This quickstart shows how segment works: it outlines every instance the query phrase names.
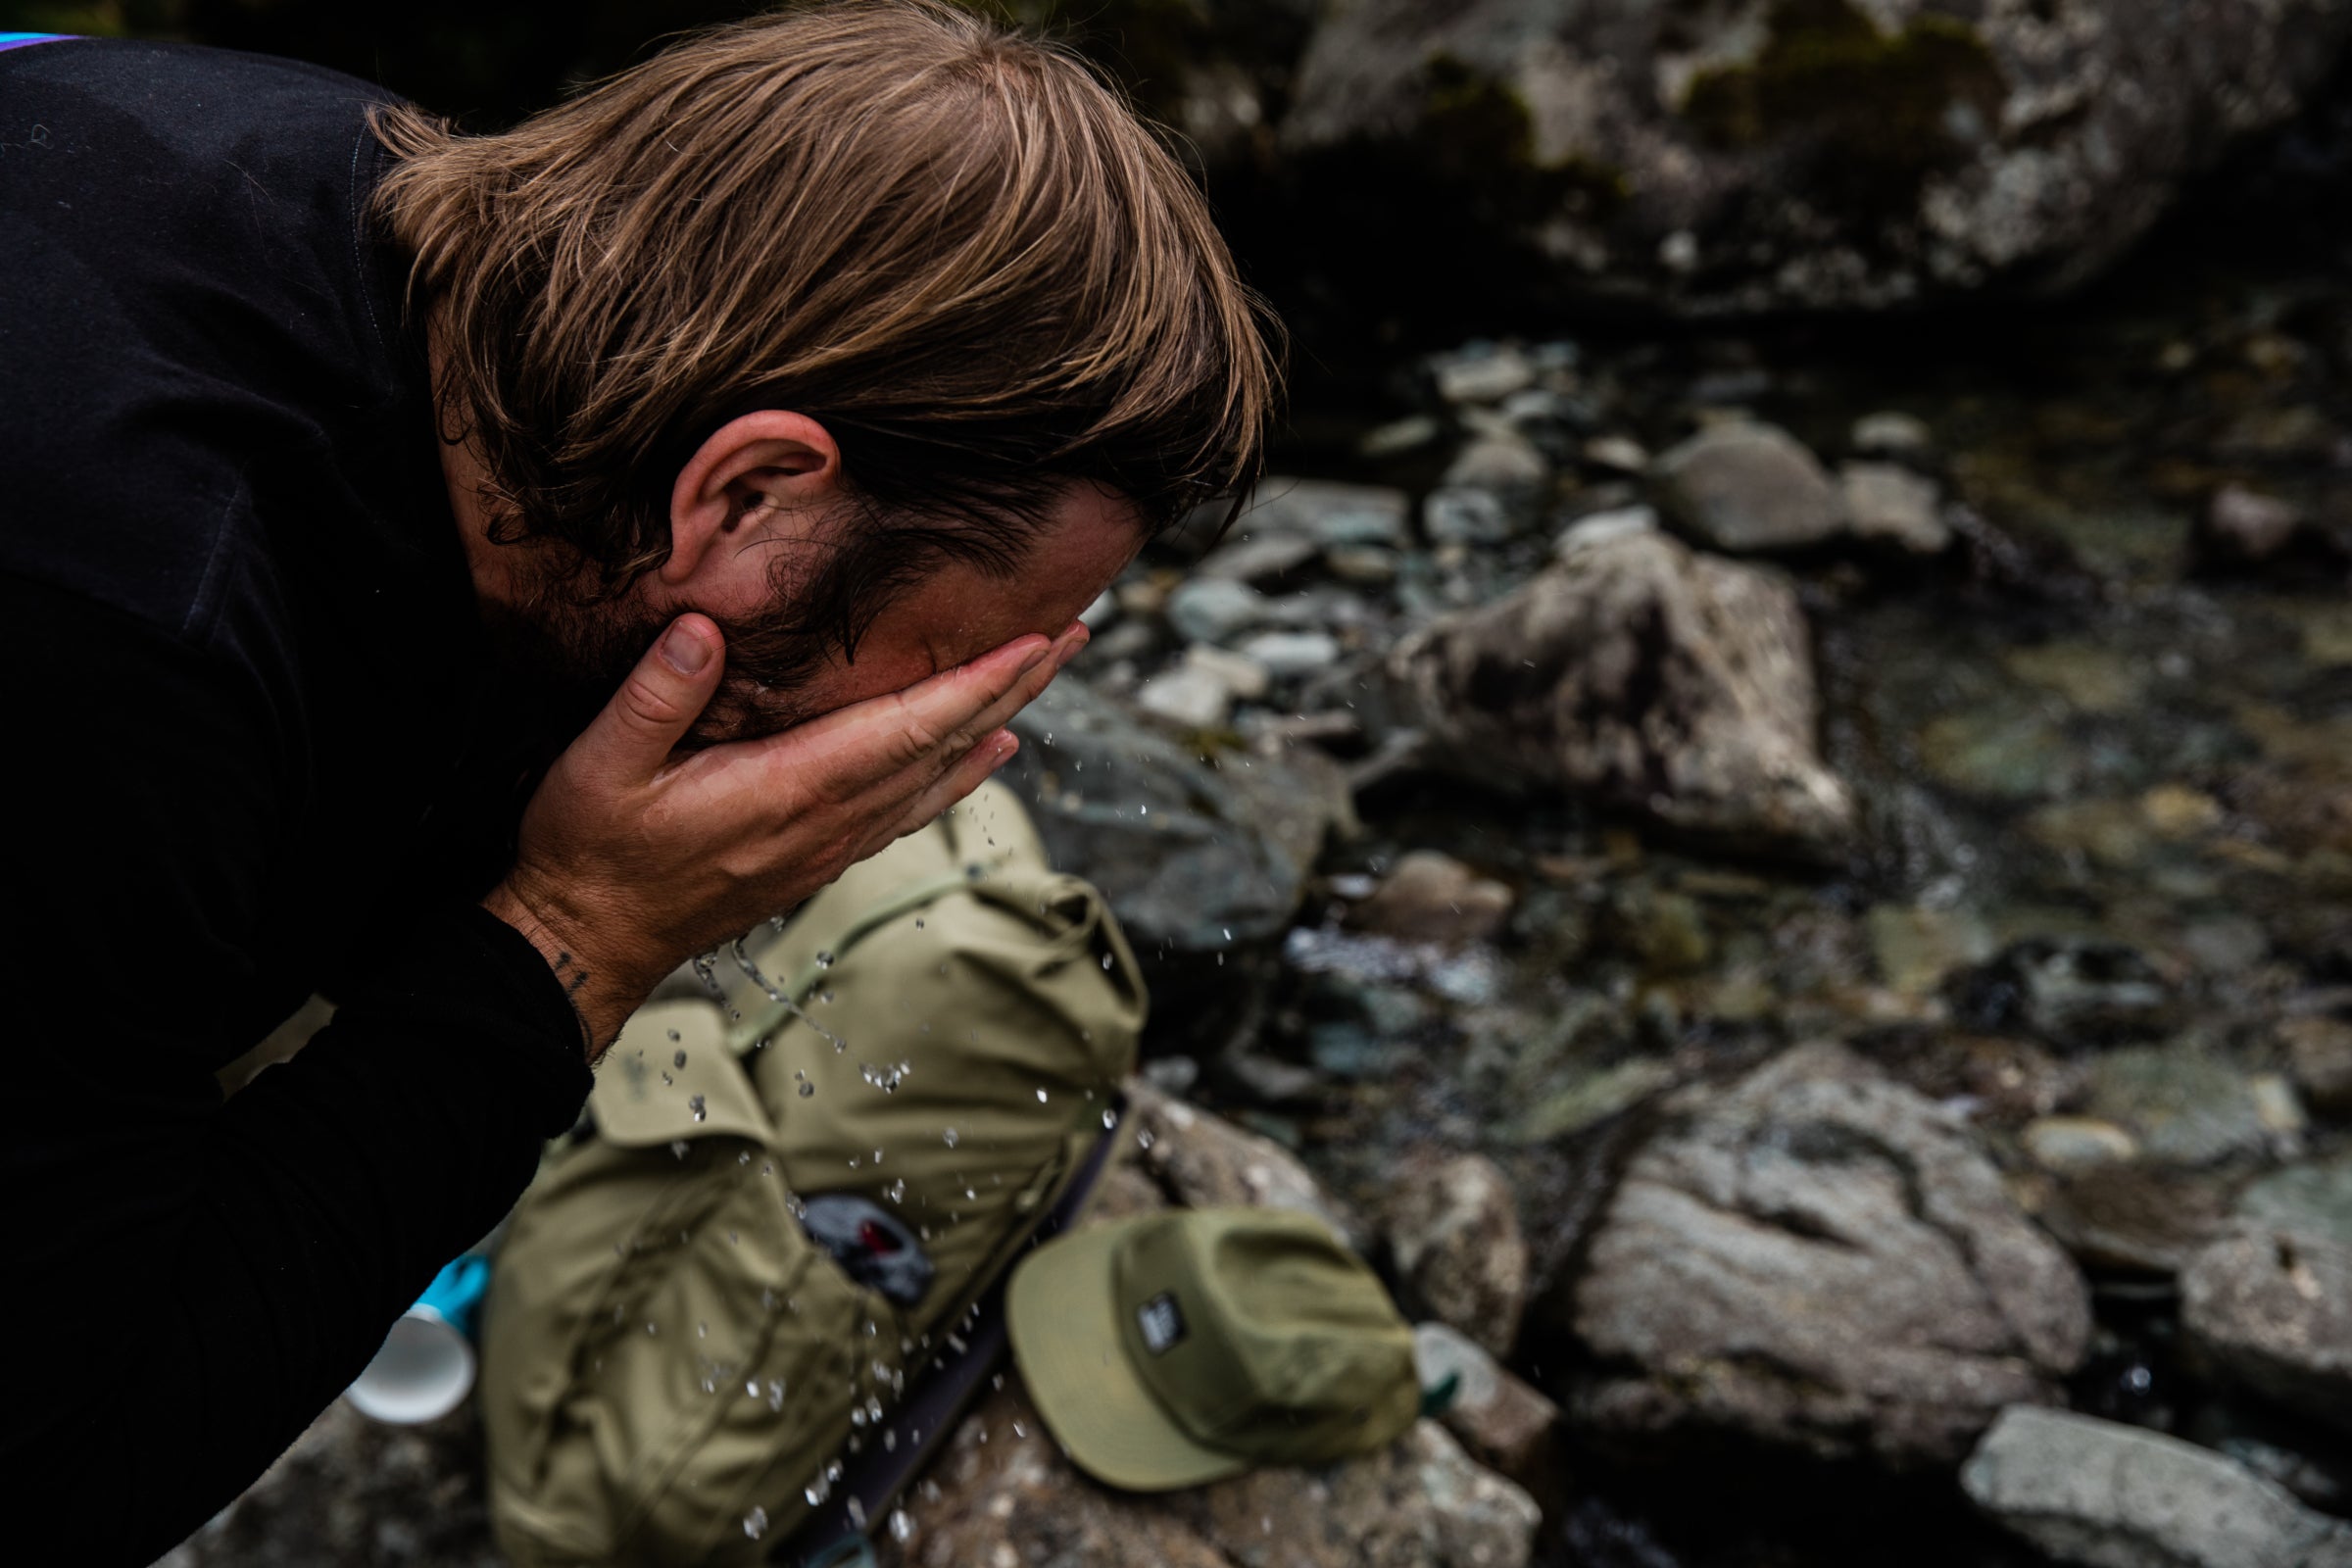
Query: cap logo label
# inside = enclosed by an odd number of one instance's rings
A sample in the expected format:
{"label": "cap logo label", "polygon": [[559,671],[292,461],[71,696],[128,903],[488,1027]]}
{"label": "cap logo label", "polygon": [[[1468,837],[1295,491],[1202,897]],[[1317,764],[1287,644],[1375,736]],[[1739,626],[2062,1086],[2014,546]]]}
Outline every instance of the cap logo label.
{"label": "cap logo label", "polygon": [[1144,1304],[1137,1312],[1138,1325],[1147,1349],[1153,1355],[1161,1354],[1184,1341],[1188,1328],[1173,1293],[1163,1293]]}

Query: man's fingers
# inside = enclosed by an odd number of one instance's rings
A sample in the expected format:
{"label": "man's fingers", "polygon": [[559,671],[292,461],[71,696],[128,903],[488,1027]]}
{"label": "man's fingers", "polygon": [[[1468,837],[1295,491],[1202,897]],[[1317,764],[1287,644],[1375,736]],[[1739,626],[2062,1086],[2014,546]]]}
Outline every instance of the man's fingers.
{"label": "man's fingers", "polygon": [[1090,634],[1082,624],[1073,622],[1050,647],[1047,659],[1023,673],[1008,692],[992,704],[971,721],[971,727],[983,732],[1003,726],[1044,692],[1062,666],[1088,642]]}
{"label": "man's fingers", "polygon": [[631,780],[649,779],[659,772],[717,690],[724,660],[723,640],[716,626],[704,615],[690,613],[677,618],[646,654],[575,745],[584,760],[605,775]]}
{"label": "man's fingers", "polygon": [[876,854],[891,843],[922,828],[967,796],[1013,758],[1021,746],[1017,738],[1001,728],[969,751],[944,776],[925,790],[897,817],[888,830],[865,846],[864,855]]}
{"label": "man's fingers", "polygon": [[846,708],[759,743],[767,749],[765,763],[820,780],[825,799],[848,801],[900,774],[943,773],[969,749],[1038,693],[1053,676],[1058,644],[1031,635],[905,690]]}

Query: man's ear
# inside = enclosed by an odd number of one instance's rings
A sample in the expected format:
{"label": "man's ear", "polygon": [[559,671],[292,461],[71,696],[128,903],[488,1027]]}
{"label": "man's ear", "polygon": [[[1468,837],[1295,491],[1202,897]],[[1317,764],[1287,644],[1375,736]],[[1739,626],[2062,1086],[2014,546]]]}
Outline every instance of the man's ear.
{"label": "man's ear", "polygon": [[[722,564],[729,554],[719,546],[745,535],[747,519],[756,523],[759,513],[798,511],[828,499],[841,487],[840,453],[828,431],[814,419],[786,410],[762,410],[739,416],[710,435],[681,468],[670,499],[671,552],[656,576],[666,585],[677,586]],[[766,562],[756,564],[764,578]]]}

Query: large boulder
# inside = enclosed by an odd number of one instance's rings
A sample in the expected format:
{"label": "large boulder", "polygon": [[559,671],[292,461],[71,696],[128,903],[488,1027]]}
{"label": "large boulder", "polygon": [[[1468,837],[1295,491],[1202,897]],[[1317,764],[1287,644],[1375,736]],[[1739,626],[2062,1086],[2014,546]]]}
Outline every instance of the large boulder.
{"label": "large boulder", "polygon": [[1558,561],[1522,588],[1494,603],[1441,619],[1397,645],[1389,663],[1406,705],[1432,736],[1432,760],[1491,783],[1506,780],[1562,788],[1693,833],[1769,847],[1825,851],[1845,841],[1855,810],[1846,787],[1823,762],[1816,742],[1819,706],[1808,625],[1790,584],[1769,571],[1696,553],[1653,528],[1610,529],[1569,538]]}
{"label": "large boulder", "polygon": [[1962,1470],[1962,1484],[1977,1506],[2058,1562],[2093,1568],[2344,1568],[2352,1563],[2352,1528],[2303,1506],[2282,1488],[2228,1457],[2156,1433],[2048,1409],[2021,1408],[2005,1412]]}
{"label": "large boulder", "polygon": [[1309,189],[1387,178],[1390,204],[1437,212],[1459,247],[1458,221],[1474,221],[1525,254],[1526,271],[1553,296],[1639,300],[1687,313],[1887,307],[1987,285],[2055,292],[2098,273],[2152,225],[2184,180],[2237,137],[2284,122],[2330,71],[2352,21],[2348,0],[1623,0],[1604,6],[1507,0],[1353,0],[1329,7],[1300,63],[1282,138]]}
{"label": "large boulder", "polygon": [[1889,1080],[1839,1046],[1799,1047],[1727,1087],[1694,1086],[1665,1101],[1663,1129],[1634,1156],[1600,1216],[1565,1303],[1564,1323],[1591,1358],[1566,1391],[1570,1418],[1589,1432],[1630,1439],[1730,1434],[1820,1456],[1871,1459],[1901,1468],[1956,1463],[2005,1405],[2058,1400],[2061,1381],[2084,1356],[2090,1324],[2086,1286],[2071,1261],[2016,1208],[1995,1167],[1933,1102]]}

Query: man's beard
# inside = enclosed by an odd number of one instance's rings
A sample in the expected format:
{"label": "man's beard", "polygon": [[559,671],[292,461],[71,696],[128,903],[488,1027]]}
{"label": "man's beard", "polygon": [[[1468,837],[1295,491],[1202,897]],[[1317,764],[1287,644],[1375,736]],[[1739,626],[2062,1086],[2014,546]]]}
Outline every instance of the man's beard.
{"label": "man's beard", "polygon": [[[536,567],[516,571],[529,584],[522,604],[483,604],[484,625],[501,659],[514,668],[540,703],[547,727],[567,739],[584,729],[675,618],[643,604],[633,593],[602,594],[587,574]],[[691,750],[771,734],[812,716],[799,698],[803,686],[837,658],[833,640],[800,626],[800,597],[779,573],[773,597],[755,621],[711,615],[725,641],[725,669],[719,688],[679,746]]]}

